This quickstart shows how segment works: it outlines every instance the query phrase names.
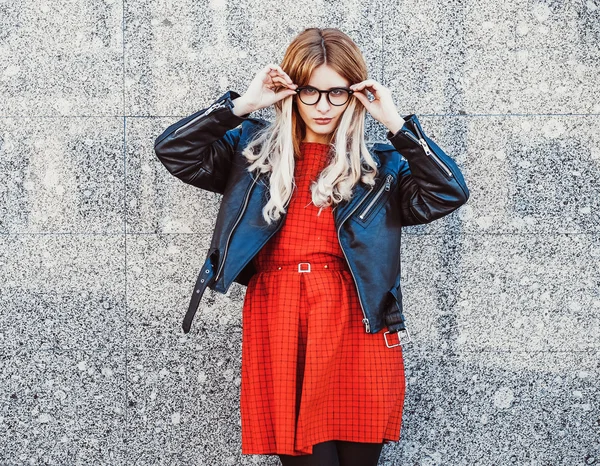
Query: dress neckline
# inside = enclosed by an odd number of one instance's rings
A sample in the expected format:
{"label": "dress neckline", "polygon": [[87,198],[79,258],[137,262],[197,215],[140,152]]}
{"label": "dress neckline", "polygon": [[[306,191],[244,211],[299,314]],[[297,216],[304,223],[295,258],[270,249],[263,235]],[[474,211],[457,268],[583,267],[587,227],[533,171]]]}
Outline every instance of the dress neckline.
{"label": "dress neckline", "polygon": [[301,144],[313,144],[329,146],[331,145],[328,143],[312,142],[302,141]]}

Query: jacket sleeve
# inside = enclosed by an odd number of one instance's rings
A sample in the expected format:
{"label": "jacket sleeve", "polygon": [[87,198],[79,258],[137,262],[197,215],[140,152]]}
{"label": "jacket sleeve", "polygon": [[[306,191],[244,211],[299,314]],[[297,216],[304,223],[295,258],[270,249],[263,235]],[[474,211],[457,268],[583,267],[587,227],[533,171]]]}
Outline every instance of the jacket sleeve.
{"label": "jacket sleeve", "polygon": [[225,188],[231,165],[232,158],[240,138],[241,128],[237,127],[250,115],[237,116],[233,112],[233,100],[241,96],[233,91],[228,91],[209,106],[171,125],[155,140],[154,151],[159,159],[169,172],[184,182],[199,188],[218,193],[223,194]]}
{"label": "jacket sleeve", "polygon": [[401,129],[394,134],[388,130],[387,137],[391,143],[406,159],[401,166],[398,177],[398,183],[401,211],[401,221],[403,226],[426,224],[449,214],[468,201],[470,194],[461,171],[456,164],[436,143],[426,136],[416,116],[412,114],[404,117],[405,123]]}

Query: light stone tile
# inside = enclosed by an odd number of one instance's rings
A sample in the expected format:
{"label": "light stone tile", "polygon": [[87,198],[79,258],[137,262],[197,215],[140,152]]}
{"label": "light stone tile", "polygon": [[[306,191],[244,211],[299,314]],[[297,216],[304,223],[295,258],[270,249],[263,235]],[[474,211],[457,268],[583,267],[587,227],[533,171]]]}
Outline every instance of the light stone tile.
{"label": "light stone tile", "polygon": [[470,192],[470,199],[455,212],[429,224],[404,228],[405,233],[444,233],[452,231],[458,233],[516,233],[525,234],[590,233],[600,230],[600,119],[594,116],[490,116],[486,117],[420,117],[423,129],[459,166]]}
{"label": "light stone tile", "polygon": [[385,446],[380,464],[397,466],[412,464],[469,466],[550,464],[555,465],[595,464],[600,454],[597,432],[597,421],[600,414],[598,403],[600,380],[597,362],[600,356],[597,350],[586,352],[466,352],[434,355],[405,353],[406,394],[400,443]]}
{"label": "light stone tile", "polygon": [[223,294],[207,289],[204,294],[189,334],[183,334],[182,322],[187,310],[197,276],[204,262],[210,238],[206,236],[196,235],[129,235],[127,245],[127,304],[128,340],[140,344],[150,346],[159,346],[185,344],[196,338],[201,331],[216,332],[228,330],[239,332],[241,327],[241,313],[246,287],[234,282],[227,293]]}
{"label": "light stone tile", "polygon": [[459,2],[425,2],[410,0],[399,4],[392,2],[384,3],[384,76],[386,84],[391,87],[400,107],[407,109],[407,113],[545,113],[600,113],[598,74],[600,70],[600,50],[597,39],[600,32],[599,9],[591,2],[517,2],[513,0],[500,3],[491,0]]}
{"label": "light stone tile", "polygon": [[0,281],[2,288],[0,295],[0,348],[68,349],[92,351],[117,347],[125,338],[125,236],[29,235],[0,235]]}
{"label": "light stone tile", "polygon": [[[476,2],[330,3],[291,5],[247,1],[230,6],[221,2],[43,3],[27,2],[0,15],[0,56],[4,60],[0,91],[0,253],[0,393],[1,464],[278,465],[276,457],[242,456],[239,405],[243,286],[234,283],[227,296],[207,290],[189,335],[182,334],[181,323],[211,236],[221,196],[185,185],[170,175],[155,157],[151,143],[169,124],[204,107],[228,89],[242,93],[259,67],[280,61],[291,38],[310,25],[340,27],[356,39],[365,54],[371,76],[391,89],[400,114],[417,113],[429,135],[463,166],[472,197],[465,206],[433,224],[406,228],[402,250],[402,284],[407,322],[414,341],[404,348],[407,390],[401,443],[384,447],[381,465],[486,465],[596,464],[600,459],[598,433],[599,361],[598,195],[600,148],[597,116],[543,114],[600,113],[598,94],[600,13],[598,2]],[[367,139],[385,142],[385,128],[367,116]],[[272,108],[253,115],[273,119]],[[464,116],[473,113],[501,113],[505,116]],[[426,114],[453,113],[459,117],[433,117]],[[44,116],[93,117],[47,119]]]}
{"label": "light stone tile", "polygon": [[468,105],[466,93],[462,90],[465,66],[468,62],[464,48],[464,43],[468,28],[465,23],[467,5],[473,5],[473,0],[460,4],[453,2],[425,2],[414,0],[408,0],[400,5],[396,2],[384,3],[382,12],[384,36],[383,43],[384,54],[383,71],[383,82],[391,91],[401,115],[412,113],[461,113],[473,111]]}
{"label": "light stone tile", "polygon": [[127,233],[192,233],[205,235],[212,233],[217,217],[222,195],[197,188],[183,182],[171,174],[164,166],[154,152],[154,140],[171,124],[165,119],[128,119],[127,128]]}
{"label": "light stone tile", "polygon": [[123,56],[122,1],[84,2],[74,0],[46,1],[25,0],[17,3],[5,2],[0,17],[0,60],[2,64],[2,78],[0,82],[0,116],[74,116],[123,115]]}
{"label": "light stone tile", "polygon": [[42,232],[111,233],[124,231],[124,191],[123,118],[5,118],[0,120],[0,190],[0,233],[37,233]]}
{"label": "light stone tile", "polygon": [[600,252],[600,240],[597,235],[535,235],[433,236],[424,235],[404,238],[403,245],[402,289],[405,317],[414,342],[409,344],[417,351],[430,351],[456,354],[466,351],[548,351],[588,351],[600,349],[600,298],[598,294],[599,270],[596,265]]}
{"label": "light stone tile", "polygon": [[241,376],[241,339],[239,335],[233,337],[229,332],[209,331],[183,345],[173,347],[167,345],[150,348],[132,344],[128,353],[129,398],[128,403],[128,464],[141,465],[151,464],[222,465],[278,464],[276,458],[259,455],[241,455],[241,421],[239,407]]}
{"label": "light stone tile", "polygon": [[538,116],[534,117],[493,117],[468,119],[458,126],[468,126],[462,129],[468,136],[462,138],[467,149],[466,159],[468,184],[471,188],[472,197],[462,209],[463,230],[475,233],[485,232],[536,233],[588,233],[600,231],[600,199],[598,195],[600,188],[600,120],[596,117],[574,116]]}
{"label": "light stone tile", "polygon": [[[286,48],[293,37],[308,27],[338,27],[351,36],[362,50],[373,78],[380,79],[382,46],[381,13],[381,0],[367,4],[354,1],[345,3],[320,1],[307,7],[291,8],[284,4],[245,0],[229,5],[218,2],[180,2],[176,3],[161,1],[125,3],[126,45],[126,71],[125,88],[127,96],[127,113],[134,115],[187,115],[199,110],[230,88],[242,95],[258,70],[270,63],[280,63]],[[269,110],[255,113],[265,117],[273,112]]]}
{"label": "light stone tile", "polygon": [[126,448],[124,442],[126,417],[125,368],[125,357],[123,352],[108,349],[42,350],[35,348],[22,349],[4,353],[0,367],[0,375],[2,379],[0,386],[0,436],[3,440],[0,452],[0,463],[4,465],[47,464],[59,465],[125,464]]}

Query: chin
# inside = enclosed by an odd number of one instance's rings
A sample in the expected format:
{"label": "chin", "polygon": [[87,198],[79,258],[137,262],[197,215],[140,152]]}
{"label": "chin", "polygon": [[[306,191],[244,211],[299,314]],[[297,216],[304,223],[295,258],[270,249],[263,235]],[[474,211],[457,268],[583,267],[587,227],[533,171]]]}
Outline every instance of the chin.
{"label": "chin", "polygon": [[330,124],[326,125],[315,125],[311,126],[311,129],[316,133],[326,135],[326,134],[330,134],[335,128],[335,122],[332,121]]}

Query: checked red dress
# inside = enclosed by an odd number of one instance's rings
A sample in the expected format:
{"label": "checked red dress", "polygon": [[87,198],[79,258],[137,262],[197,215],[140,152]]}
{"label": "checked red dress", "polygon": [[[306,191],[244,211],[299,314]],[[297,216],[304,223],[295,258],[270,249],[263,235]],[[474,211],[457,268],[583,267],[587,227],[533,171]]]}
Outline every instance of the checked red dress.
{"label": "checked red dress", "polygon": [[[329,145],[304,141],[300,160],[296,160],[295,177],[297,187],[290,202],[283,226],[258,253],[254,260],[257,272],[248,283],[243,308],[241,408],[242,454],[278,454],[297,455],[312,454],[312,445],[330,440],[342,440],[358,442],[387,442],[399,440],[405,391],[402,346],[387,348],[382,331],[375,334],[366,334],[356,287],[338,240],[331,207],[320,210],[311,201],[310,184],[328,164]],[[310,262],[310,272],[298,272],[298,262]],[[309,266],[303,263],[300,270],[306,270]]]}

